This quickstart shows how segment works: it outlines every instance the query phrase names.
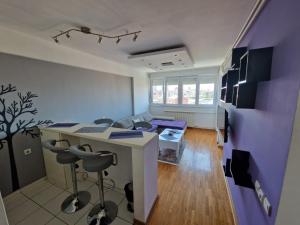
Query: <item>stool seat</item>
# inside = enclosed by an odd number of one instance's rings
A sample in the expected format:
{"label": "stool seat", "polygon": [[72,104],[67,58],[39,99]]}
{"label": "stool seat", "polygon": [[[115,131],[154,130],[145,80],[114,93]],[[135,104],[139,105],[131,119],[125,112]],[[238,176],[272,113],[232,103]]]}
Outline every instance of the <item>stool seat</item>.
{"label": "stool seat", "polygon": [[58,163],[63,164],[69,164],[74,163],[80,160],[77,156],[69,152],[63,151],[65,152],[59,153],[58,152],[56,158]]}
{"label": "stool seat", "polygon": [[83,167],[86,171],[93,172],[98,172],[106,169],[112,165],[113,163],[113,156],[104,156],[106,157],[102,157],[100,161],[99,158],[91,159],[87,161],[84,160],[83,163]]}

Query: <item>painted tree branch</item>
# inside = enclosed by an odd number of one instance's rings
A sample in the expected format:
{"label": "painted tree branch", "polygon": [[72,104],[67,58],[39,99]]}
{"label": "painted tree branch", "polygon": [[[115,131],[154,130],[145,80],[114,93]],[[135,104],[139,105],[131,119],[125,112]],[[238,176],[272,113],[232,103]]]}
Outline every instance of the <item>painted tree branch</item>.
{"label": "painted tree branch", "polygon": [[2,140],[0,140],[0,150],[2,150],[4,146],[3,143],[4,145],[4,141]]}
{"label": "painted tree branch", "polygon": [[6,88],[4,85],[1,85],[0,96],[3,95],[7,94],[8,93],[15,92],[16,90],[16,86],[12,86],[10,83]]}
{"label": "painted tree branch", "polygon": [[41,120],[39,121],[34,125],[32,127],[26,128],[21,132],[26,135],[31,135],[32,138],[36,138],[39,137],[40,133],[35,131],[37,131],[37,130],[33,128],[35,128],[42,125],[47,125],[47,126],[53,123],[51,120],[45,120],[43,121]]}
{"label": "painted tree branch", "polygon": [[5,99],[1,98],[0,97],[0,102],[2,106],[2,110],[0,111],[0,115],[5,123],[6,122],[7,122],[6,114],[6,110]]}
{"label": "painted tree branch", "polygon": [[[6,94],[11,93],[16,91],[16,87],[11,85],[10,83],[6,88],[4,85],[1,85],[0,93],[0,97],[5,95]],[[0,102],[2,106],[2,110],[0,111],[0,115],[5,123],[9,122],[8,121],[8,120],[6,116],[6,109],[5,100],[4,98],[0,98]]]}
{"label": "painted tree branch", "polygon": [[0,90],[0,137],[0,149],[2,149],[4,145],[4,140],[7,144],[11,172],[12,187],[13,191],[18,190],[20,186],[18,178],[18,173],[15,158],[13,146],[13,138],[17,133],[21,133],[27,135],[31,135],[32,138],[39,137],[39,130],[33,128],[44,125],[48,125],[53,122],[49,120],[40,120],[37,122],[32,118],[29,120],[21,117],[26,114],[31,115],[35,115],[39,112],[33,105],[33,99],[39,97],[31,92],[27,92],[26,94],[17,93],[18,99],[12,101],[8,105],[6,95],[13,92],[16,92],[16,87],[10,84],[6,86],[1,85]]}
{"label": "painted tree branch", "polygon": [[[50,120],[41,120],[37,122],[33,119],[28,121],[23,119],[19,119],[22,115],[27,114],[36,115],[38,112],[37,108],[33,107],[33,99],[39,96],[29,91],[24,95],[19,92],[17,93],[18,97],[18,101],[14,100],[12,102],[8,107],[4,98],[0,98],[0,103],[2,106],[2,110],[0,110],[0,132],[4,132],[6,135],[6,139],[8,136],[12,136],[19,132],[25,134],[29,134],[32,136],[36,136],[36,134],[31,132],[31,128],[36,126],[47,125],[54,123]],[[16,87],[10,84],[6,86],[1,85],[0,92],[0,97],[5,95],[16,91]],[[16,123],[14,122],[19,121]]]}

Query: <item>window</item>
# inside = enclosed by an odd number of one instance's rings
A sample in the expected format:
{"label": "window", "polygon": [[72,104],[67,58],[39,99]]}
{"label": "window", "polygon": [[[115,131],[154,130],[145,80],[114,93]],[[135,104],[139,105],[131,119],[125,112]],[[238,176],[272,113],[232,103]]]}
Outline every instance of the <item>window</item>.
{"label": "window", "polygon": [[201,83],[199,86],[199,104],[207,104],[209,105],[214,104],[214,83]]}
{"label": "window", "polygon": [[182,84],[182,104],[190,105],[195,104],[196,104],[196,81],[198,81],[194,78],[189,78],[191,79],[183,79]]}
{"label": "window", "polygon": [[164,89],[163,91],[164,84],[163,86],[164,81],[162,80],[153,80],[152,83],[152,102],[156,104],[163,104],[164,102]]}
{"label": "window", "polygon": [[196,75],[192,76],[165,77],[167,78],[159,77],[155,77],[151,79],[151,96],[152,104],[165,104],[167,105],[192,107],[213,106],[215,103],[215,93],[216,95],[215,87],[216,77],[210,76],[199,76]]}
{"label": "window", "polygon": [[178,104],[178,96],[179,80],[177,79],[169,79],[168,81],[167,79],[166,94],[166,104]]}

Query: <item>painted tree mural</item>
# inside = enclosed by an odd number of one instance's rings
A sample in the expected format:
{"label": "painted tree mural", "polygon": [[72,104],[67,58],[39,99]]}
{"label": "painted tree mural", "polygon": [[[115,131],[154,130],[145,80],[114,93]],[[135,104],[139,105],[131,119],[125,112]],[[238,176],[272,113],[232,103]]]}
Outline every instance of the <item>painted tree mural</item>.
{"label": "painted tree mural", "polygon": [[[53,122],[50,120],[42,120],[36,121],[32,117],[38,113],[38,109],[34,107],[33,100],[39,96],[29,91],[24,94],[17,92],[16,87],[10,84],[8,85],[1,85],[0,92],[0,150],[3,149],[4,143],[6,142],[8,147],[10,164],[11,169],[12,187],[13,191],[14,191],[20,188],[17,169],[14,152],[13,143],[13,137],[18,133],[22,133],[26,135],[29,135],[33,138],[39,137],[39,133],[35,133],[37,132],[33,128],[38,126],[51,124]],[[15,94],[15,100],[8,101],[8,97],[13,100],[9,94]]]}

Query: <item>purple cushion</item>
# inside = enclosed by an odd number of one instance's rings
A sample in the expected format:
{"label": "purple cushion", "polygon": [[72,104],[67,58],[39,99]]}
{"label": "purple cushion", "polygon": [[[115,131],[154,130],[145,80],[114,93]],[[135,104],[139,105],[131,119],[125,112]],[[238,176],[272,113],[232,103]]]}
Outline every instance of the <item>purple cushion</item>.
{"label": "purple cushion", "polygon": [[137,130],[142,131],[151,132],[155,132],[157,130],[158,126],[156,125],[152,125],[152,127],[150,128],[140,128],[142,127],[137,128]]}
{"label": "purple cushion", "polygon": [[167,128],[183,130],[187,127],[187,122],[183,120],[161,120],[155,119],[150,122],[153,126],[155,125],[162,128]]}

